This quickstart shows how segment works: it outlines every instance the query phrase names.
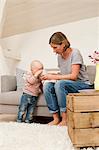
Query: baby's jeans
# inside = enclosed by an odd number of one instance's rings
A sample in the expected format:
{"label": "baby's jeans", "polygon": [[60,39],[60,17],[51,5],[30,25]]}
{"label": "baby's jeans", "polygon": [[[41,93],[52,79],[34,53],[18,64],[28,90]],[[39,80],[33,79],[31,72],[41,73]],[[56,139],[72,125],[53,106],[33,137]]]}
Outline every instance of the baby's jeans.
{"label": "baby's jeans", "polygon": [[27,123],[31,123],[33,120],[33,116],[34,108],[35,108],[38,97],[37,96],[33,96],[25,93],[24,92],[21,98],[21,102],[20,102],[18,115],[17,122],[22,122],[23,121],[23,117],[26,112],[25,118],[25,122]]}

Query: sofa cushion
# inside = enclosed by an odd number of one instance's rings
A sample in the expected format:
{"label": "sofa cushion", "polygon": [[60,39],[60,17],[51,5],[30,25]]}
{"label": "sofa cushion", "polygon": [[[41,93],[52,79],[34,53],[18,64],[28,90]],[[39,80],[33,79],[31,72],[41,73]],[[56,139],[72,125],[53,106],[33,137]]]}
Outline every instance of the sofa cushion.
{"label": "sofa cushion", "polygon": [[0,114],[0,122],[3,121],[3,122],[16,121],[17,117],[17,114],[8,114],[4,113],[6,114]]}
{"label": "sofa cushion", "polygon": [[27,72],[28,71],[18,68],[16,68],[16,75],[17,85],[17,89],[18,91],[22,91],[24,84],[23,74]]}
{"label": "sofa cushion", "polygon": [[35,111],[34,112],[34,116],[46,116],[51,117],[52,115],[53,114],[49,113],[48,107],[36,107]]}
{"label": "sofa cushion", "polygon": [[18,105],[0,105],[0,114],[17,114],[18,112]]}
{"label": "sofa cushion", "polygon": [[12,91],[8,92],[0,93],[0,104],[7,105],[5,104],[14,105],[18,105],[19,104],[19,100],[21,96],[22,92],[20,91]]}
{"label": "sofa cushion", "polygon": [[[12,91],[8,92],[0,93],[0,105],[19,105],[21,96],[22,95],[22,91]],[[38,99],[37,104],[37,106],[47,106],[45,99],[43,94],[41,94]]]}
{"label": "sofa cushion", "polygon": [[17,82],[16,84],[17,80],[16,82],[16,76],[8,75],[2,75],[1,78],[1,92],[14,91],[16,90],[16,88]]}
{"label": "sofa cushion", "polygon": [[45,98],[43,94],[41,94],[38,99],[37,104],[37,106],[47,106]]}

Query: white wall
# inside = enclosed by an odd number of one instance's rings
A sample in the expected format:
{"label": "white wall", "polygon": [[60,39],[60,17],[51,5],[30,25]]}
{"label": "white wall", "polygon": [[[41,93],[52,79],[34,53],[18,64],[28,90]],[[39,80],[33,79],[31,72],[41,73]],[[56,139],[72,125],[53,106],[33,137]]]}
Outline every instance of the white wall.
{"label": "white wall", "polygon": [[1,46],[0,47],[0,93],[1,91],[1,75],[9,73],[9,71],[6,63],[6,59],[4,58]]}
{"label": "white wall", "polygon": [[[15,72],[16,71],[12,71],[14,70],[13,67],[14,69],[16,64],[15,60],[8,59],[4,57],[4,52],[2,46],[2,40],[0,37],[0,76],[4,74],[11,74]],[[0,0],[0,35],[2,32],[2,28],[4,21],[4,12],[6,4],[6,0]],[[0,85],[1,87],[1,82]]]}
{"label": "white wall", "polygon": [[13,59],[9,59],[5,57],[4,56],[3,50],[1,46],[0,47],[0,75],[4,75],[5,74],[9,75],[10,74],[14,74],[15,72],[15,66],[17,65],[17,61],[16,61]]}
{"label": "white wall", "polygon": [[92,53],[93,51],[98,49],[99,45],[99,17],[95,17],[97,18],[92,18],[75,22],[60,25],[52,27],[27,33],[18,35],[3,39],[3,43],[5,43],[6,47],[11,49],[15,49],[15,51],[19,50],[21,53],[22,57],[21,61],[17,62],[17,66],[24,69],[24,68],[28,68],[30,63],[32,59],[38,59],[42,61],[46,69],[47,68],[57,67],[56,55],[54,54],[53,54],[52,50],[49,45],[48,42],[49,39],[52,34],[57,31],[61,31],[61,32],[65,33],[68,38],[70,42],[72,47],[77,48],[81,51],[82,55],[83,55],[84,61],[87,65],[91,63],[88,57],[88,55]]}
{"label": "white wall", "polygon": [[5,17],[5,10],[6,0],[0,0],[0,35],[1,37],[2,29]]}

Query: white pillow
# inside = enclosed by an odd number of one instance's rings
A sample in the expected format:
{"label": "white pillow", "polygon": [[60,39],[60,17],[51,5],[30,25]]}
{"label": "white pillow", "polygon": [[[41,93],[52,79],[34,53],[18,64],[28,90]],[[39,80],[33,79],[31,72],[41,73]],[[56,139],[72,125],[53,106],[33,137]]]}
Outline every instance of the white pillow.
{"label": "white pillow", "polygon": [[23,89],[24,85],[24,83],[23,74],[27,72],[28,71],[18,68],[16,68],[16,72],[17,86],[17,90],[19,91]]}

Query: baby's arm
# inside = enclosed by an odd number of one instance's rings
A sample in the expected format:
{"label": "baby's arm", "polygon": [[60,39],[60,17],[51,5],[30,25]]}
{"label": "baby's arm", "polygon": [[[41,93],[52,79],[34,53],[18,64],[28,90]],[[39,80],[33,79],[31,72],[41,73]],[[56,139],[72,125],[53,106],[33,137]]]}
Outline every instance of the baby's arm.
{"label": "baby's arm", "polygon": [[41,75],[43,71],[42,69],[40,70],[38,70],[35,74],[34,76],[35,78],[39,78]]}
{"label": "baby's arm", "polygon": [[23,74],[25,75],[23,77],[26,82],[30,84],[34,84],[35,82],[40,76],[42,74],[42,70],[40,70],[36,72],[34,76],[32,73]]}
{"label": "baby's arm", "polygon": [[25,73],[23,77],[24,79],[27,83],[28,84],[34,84],[36,80],[36,78],[31,74],[33,73],[28,72],[26,75]]}

